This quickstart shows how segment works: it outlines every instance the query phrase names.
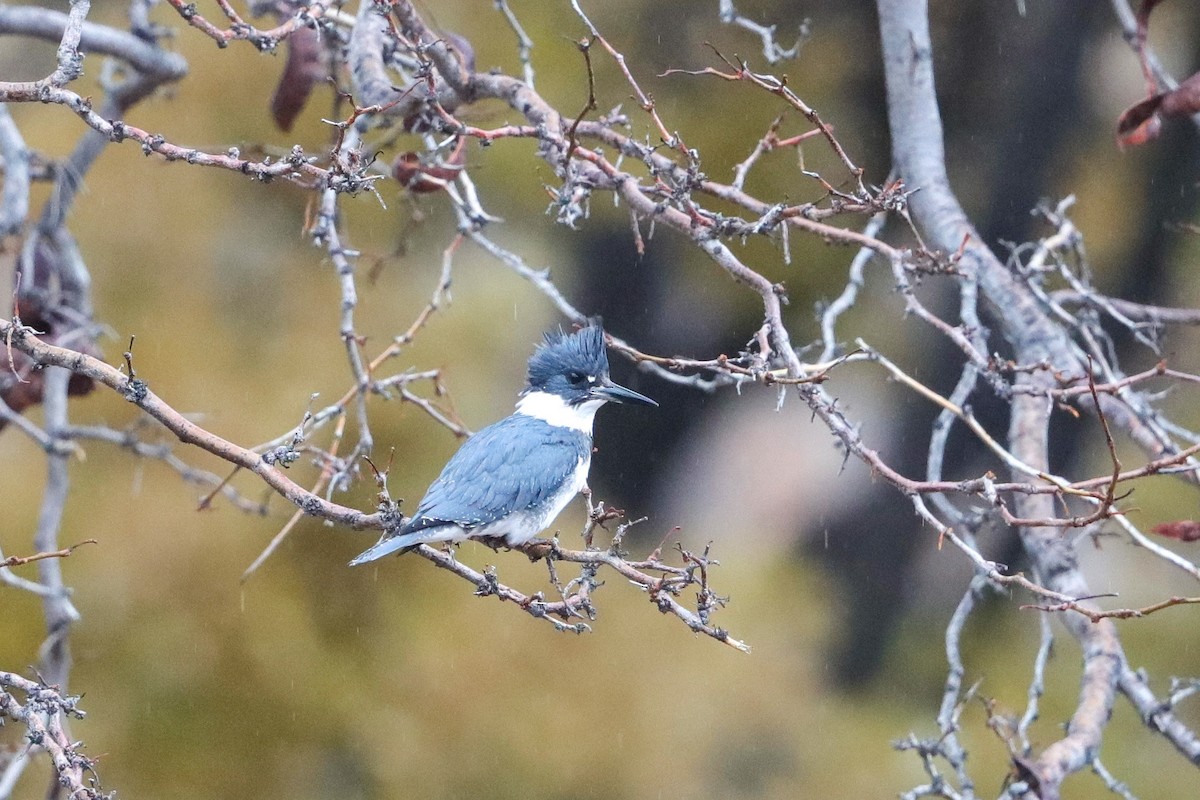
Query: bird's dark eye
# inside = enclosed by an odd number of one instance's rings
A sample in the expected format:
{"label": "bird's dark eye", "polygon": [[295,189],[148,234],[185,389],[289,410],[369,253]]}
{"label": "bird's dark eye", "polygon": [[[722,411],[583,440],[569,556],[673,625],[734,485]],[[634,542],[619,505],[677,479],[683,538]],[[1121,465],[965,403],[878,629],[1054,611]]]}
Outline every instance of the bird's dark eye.
{"label": "bird's dark eye", "polygon": [[567,380],[573,385],[578,386],[586,383],[587,377],[579,372],[573,371],[567,374]]}

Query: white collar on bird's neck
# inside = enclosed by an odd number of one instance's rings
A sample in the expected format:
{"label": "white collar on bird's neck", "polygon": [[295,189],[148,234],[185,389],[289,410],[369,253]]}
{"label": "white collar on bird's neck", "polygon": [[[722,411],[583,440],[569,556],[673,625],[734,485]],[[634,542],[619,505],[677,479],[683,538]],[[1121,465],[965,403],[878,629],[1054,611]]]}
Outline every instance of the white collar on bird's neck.
{"label": "white collar on bird's neck", "polygon": [[552,426],[569,428],[591,436],[595,414],[605,401],[597,398],[575,405],[568,404],[563,398],[558,395],[542,391],[531,391],[521,396],[516,406],[516,413],[541,420]]}

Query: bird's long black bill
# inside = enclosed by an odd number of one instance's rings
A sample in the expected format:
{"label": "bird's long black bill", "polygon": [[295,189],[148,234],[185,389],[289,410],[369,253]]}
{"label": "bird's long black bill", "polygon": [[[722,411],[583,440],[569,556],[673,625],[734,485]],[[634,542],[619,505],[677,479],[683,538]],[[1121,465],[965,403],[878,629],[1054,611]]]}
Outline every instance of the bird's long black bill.
{"label": "bird's long black bill", "polygon": [[596,388],[593,393],[601,396],[605,399],[614,402],[639,404],[658,407],[658,403],[650,398],[632,390],[608,381],[603,385]]}

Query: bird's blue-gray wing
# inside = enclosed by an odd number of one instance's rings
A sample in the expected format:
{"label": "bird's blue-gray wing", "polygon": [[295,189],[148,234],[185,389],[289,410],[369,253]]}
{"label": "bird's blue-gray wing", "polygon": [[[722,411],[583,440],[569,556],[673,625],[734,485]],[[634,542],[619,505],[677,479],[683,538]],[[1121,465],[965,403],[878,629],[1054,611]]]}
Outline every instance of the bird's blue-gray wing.
{"label": "bird's blue-gray wing", "polygon": [[352,561],[352,565],[368,562],[427,540],[430,530],[448,524],[458,525],[468,530],[492,523],[514,512],[535,508],[546,502],[571,478],[581,460],[590,454],[591,438],[581,432],[555,427],[531,417],[512,416],[481,430],[463,444],[427,491],[415,514],[395,536],[384,539]]}
{"label": "bird's blue-gray wing", "polygon": [[513,416],[485,428],[465,442],[428,490],[412,520],[405,526],[404,533],[450,522],[469,528],[489,524],[513,512],[535,508],[550,499],[574,473],[580,460],[590,454],[591,438],[580,432],[551,426],[531,417]]}

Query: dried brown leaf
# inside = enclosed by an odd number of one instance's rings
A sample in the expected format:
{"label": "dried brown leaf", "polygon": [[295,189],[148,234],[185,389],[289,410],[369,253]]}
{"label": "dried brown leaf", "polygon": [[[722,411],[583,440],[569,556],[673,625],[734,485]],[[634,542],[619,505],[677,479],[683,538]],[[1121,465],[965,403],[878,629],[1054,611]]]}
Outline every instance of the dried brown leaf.
{"label": "dried brown leaf", "polygon": [[278,127],[283,131],[290,131],[295,121],[305,106],[315,86],[326,78],[327,72],[324,62],[320,40],[316,31],[308,28],[298,28],[287,40],[287,58],[284,70],[271,100],[271,113]]}
{"label": "dried brown leaf", "polygon": [[1161,130],[1163,118],[1185,117],[1200,113],[1200,72],[1191,76],[1175,89],[1167,92],[1155,94],[1135,104],[1122,113],[1118,119],[1117,134],[1118,147],[1142,145],[1157,138]]}
{"label": "dried brown leaf", "polygon": [[1192,75],[1175,89],[1162,95],[1162,100],[1160,112],[1164,117],[1172,117],[1189,116],[1200,112],[1200,72]]}
{"label": "dried brown leaf", "polygon": [[1200,541],[1200,522],[1189,520],[1181,520],[1176,522],[1161,523],[1152,527],[1151,531],[1158,535],[1184,542]]}
{"label": "dried brown leaf", "polygon": [[455,148],[443,162],[429,164],[423,163],[418,153],[411,151],[398,154],[392,165],[392,175],[412,193],[430,193],[444,189],[446,185],[456,179],[465,164],[465,138],[460,138]]}
{"label": "dried brown leaf", "polygon": [[1154,95],[1135,104],[1122,113],[1118,119],[1117,134],[1117,142],[1119,147],[1142,145],[1157,138],[1161,129],[1161,119],[1158,113],[1163,99],[1163,95]]}

